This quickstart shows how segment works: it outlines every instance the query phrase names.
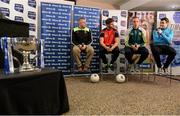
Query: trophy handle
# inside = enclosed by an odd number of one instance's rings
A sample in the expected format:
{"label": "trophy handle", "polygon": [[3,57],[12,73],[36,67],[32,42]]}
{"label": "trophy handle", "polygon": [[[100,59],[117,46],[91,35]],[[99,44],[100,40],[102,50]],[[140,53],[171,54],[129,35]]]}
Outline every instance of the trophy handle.
{"label": "trophy handle", "polygon": [[32,62],[33,60],[34,62],[39,55],[38,54],[36,55],[32,58]]}
{"label": "trophy handle", "polygon": [[23,54],[23,52],[17,49],[14,49],[16,48],[12,46],[12,50],[13,49],[22,54]]}
{"label": "trophy handle", "polygon": [[13,56],[13,60],[17,61],[19,66],[21,66],[21,64],[19,60],[17,60],[19,59]]}
{"label": "trophy handle", "polygon": [[18,73],[19,71],[20,66],[21,68],[21,64],[19,60],[17,60],[19,59],[13,56],[13,60],[17,61],[17,62],[19,66],[16,70]]}

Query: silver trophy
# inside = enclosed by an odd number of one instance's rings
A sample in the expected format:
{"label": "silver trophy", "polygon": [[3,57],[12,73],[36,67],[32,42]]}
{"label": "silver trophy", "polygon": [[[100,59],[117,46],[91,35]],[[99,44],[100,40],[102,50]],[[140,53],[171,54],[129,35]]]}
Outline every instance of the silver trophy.
{"label": "silver trophy", "polygon": [[35,37],[31,37],[25,38],[26,37],[22,37],[20,38],[16,38],[13,45],[15,49],[20,50],[18,51],[22,52],[24,58],[23,59],[23,64],[20,66],[19,71],[20,72],[32,71],[37,70],[31,63],[30,65],[29,58],[30,54],[32,53],[36,53],[37,49],[37,41]]}

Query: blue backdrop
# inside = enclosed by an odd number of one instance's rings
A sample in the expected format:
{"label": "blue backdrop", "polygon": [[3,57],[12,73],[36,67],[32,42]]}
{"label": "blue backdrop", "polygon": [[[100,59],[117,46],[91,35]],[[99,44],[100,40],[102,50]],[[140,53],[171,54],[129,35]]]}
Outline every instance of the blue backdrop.
{"label": "blue backdrop", "polygon": [[70,60],[71,62],[71,20],[72,6],[70,5],[59,4],[49,3],[41,3],[41,39],[45,40],[44,41],[44,63],[45,67],[50,67],[50,68],[62,70],[65,75],[66,75],[71,73],[71,65]]}

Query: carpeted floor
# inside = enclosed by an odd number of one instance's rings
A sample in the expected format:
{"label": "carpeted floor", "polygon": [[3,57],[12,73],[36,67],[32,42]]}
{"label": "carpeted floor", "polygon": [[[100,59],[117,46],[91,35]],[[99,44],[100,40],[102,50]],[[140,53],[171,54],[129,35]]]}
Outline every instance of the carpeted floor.
{"label": "carpeted floor", "polygon": [[137,114],[144,115],[151,115],[155,114],[160,115],[180,115],[180,82],[176,81],[172,81],[171,86],[168,79],[160,77],[157,78],[155,82],[153,82],[153,79],[149,80],[145,77],[141,82],[138,77],[134,76],[134,77],[130,76],[129,82],[123,83],[116,83],[114,78],[112,76],[104,77],[104,80],[98,83],[90,83],[89,78],[85,77],[70,77],[65,79],[69,98],[70,107],[70,111],[64,115],[93,115],[91,114],[100,115],[98,114],[105,115],[121,115],[119,114],[126,115],[133,115]]}

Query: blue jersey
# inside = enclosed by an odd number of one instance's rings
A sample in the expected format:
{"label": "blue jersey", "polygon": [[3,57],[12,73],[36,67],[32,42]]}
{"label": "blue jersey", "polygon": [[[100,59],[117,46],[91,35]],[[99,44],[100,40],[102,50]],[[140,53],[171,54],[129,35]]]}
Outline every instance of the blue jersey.
{"label": "blue jersey", "polygon": [[173,36],[174,34],[173,35],[173,30],[167,27],[168,28],[162,29],[162,33],[160,34],[156,31],[158,30],[154,30],[153,33],[153,43],[156,45],[170,45],[172,41]]}

